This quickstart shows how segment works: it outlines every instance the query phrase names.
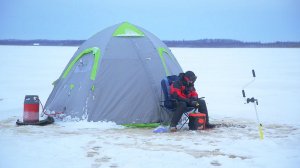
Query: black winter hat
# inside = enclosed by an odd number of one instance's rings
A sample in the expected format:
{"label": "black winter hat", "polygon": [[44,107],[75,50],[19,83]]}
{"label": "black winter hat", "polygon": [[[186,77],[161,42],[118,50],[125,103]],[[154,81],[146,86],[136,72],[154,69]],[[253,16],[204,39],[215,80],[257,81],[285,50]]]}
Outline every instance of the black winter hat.
{"label": "black winter hat", "polygon": [[185,71],[185,77],[188,77],[189,79],[190,80],[194,82],[195,82],[197,78],[195,74],[193,74],[195,73],[191,71],[187,71],[186,73]]}

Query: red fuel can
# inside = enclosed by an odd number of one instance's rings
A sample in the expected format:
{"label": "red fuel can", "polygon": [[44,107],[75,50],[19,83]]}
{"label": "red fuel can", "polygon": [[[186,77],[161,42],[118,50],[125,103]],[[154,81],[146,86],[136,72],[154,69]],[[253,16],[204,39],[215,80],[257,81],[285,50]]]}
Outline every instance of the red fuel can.
{"label": "red fuel can", "polygon": [[23,122],[26,123],[34,123],[39,122],[39,97],[36,95],[27,95],[25,96],[24,105]]}

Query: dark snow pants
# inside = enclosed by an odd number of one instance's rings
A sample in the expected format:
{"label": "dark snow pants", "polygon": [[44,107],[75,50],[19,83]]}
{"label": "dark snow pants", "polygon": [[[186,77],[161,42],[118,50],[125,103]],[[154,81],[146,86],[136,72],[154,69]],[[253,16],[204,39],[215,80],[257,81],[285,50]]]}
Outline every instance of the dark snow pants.
{"label": "dark snow pants", "polygon": [[[176,108],[173,114],[171,121],[170,127],[176,127],[176,126],[180,120],[183,114],[183,113],[188,112],[188,108],[190,108],[190,107],[187,102],[179,101],[176,104]],[[199,98],[197,101],[199,104],[198,112],[200,112],[206,114],[206,124],[210,123],[209,122],[209,120],[207,108],[205,100]]]}

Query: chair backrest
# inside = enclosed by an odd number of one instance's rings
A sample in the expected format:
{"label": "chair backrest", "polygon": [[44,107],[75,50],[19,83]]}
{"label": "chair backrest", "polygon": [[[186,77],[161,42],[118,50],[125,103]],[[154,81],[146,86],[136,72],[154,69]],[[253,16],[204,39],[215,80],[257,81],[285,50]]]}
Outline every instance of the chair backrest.
{"label": "chair backrest", "polygon": [[173,82],[179,79],[180,78],[176,75],[171,75],[173,76],[167,76],[166,78],[162,79],[161,84],[162,92],[164,96],[164,101],[163,99],[164,105],[165,107],[169,109],[173,109],[174,107],[174,103],[171,99],[170,91],[170,87]]}

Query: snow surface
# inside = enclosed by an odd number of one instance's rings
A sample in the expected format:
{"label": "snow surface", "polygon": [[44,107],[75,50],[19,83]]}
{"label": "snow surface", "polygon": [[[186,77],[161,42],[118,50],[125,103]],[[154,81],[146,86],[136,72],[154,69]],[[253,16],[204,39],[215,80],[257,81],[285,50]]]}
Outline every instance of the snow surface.
{"label": "snow surface", "polygon": [[[172,48],[172,51],[182,66],[184,70],[193,70],[198,76],[196,87],[200,95],[206,97],[211,120],[214,123],[222,123],[226,126],[212,130],[198,131],[186,131],[187,127],[176,133],[170,133],[154,134],[152,129],[131,129],[108,122],[87,122],[57,121],[52,125],[42,127],[28,126],[16,127],[15,121],[22,116],[24,96],[30,94],[37,94],[44,103],[52,89],[52,84],[59,76],[78,47],[9,46],[0,46],[0,151],[0,168],[55,167],[76,168],[121,167],[144,167],[148,168],[159,167],[231,167],[299,167],[300,161],[300,102],[300,49],[210,49]],[[256,69],[257,80],[245,90],[248,97],[253,96],[259,100],[259,117],[264,126],[265,140],[259,140],[258,129],[253,105],[245,104],[241,93],[242,87],[252,79],[251,69]]]}

